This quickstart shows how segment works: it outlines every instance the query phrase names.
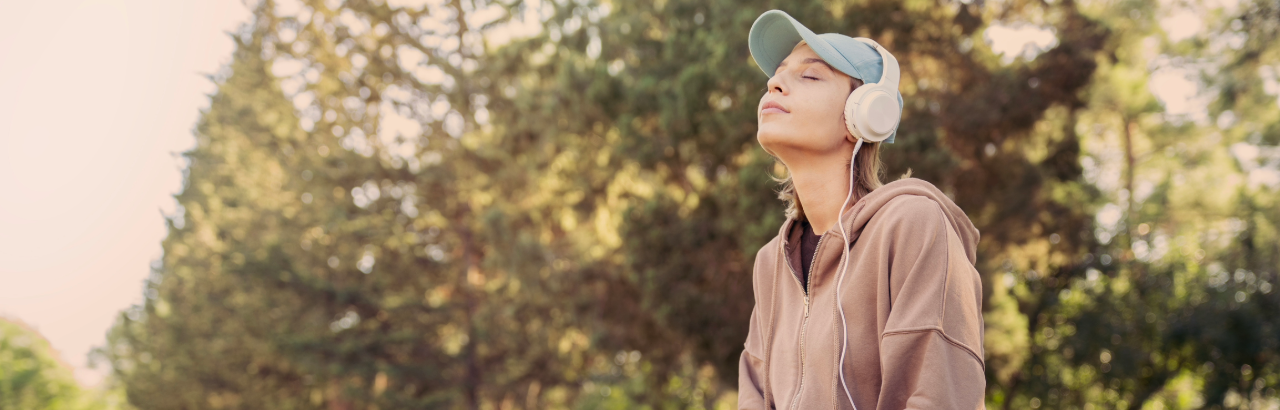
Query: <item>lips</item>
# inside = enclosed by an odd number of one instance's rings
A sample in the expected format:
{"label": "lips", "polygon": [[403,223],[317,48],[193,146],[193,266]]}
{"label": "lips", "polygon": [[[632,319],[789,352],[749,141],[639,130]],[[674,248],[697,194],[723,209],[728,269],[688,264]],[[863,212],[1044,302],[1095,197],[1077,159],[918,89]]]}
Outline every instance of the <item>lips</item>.
{"label": "lips", "polygon": [[760,114],[781,113],[790,113],[787,109],[780,104],[774,101],[769,101],[764,104],[761,108]]}

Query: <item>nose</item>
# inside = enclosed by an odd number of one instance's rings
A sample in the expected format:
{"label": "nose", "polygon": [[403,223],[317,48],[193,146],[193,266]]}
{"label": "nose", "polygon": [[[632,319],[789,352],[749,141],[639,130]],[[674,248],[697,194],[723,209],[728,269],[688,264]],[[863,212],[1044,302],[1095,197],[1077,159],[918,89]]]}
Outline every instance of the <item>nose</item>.
{"label": "nose", "polygon": [[784,95],[787,95],[789,91],[789,86],[785,85],[783,79],[785,76],[780,72],[776,72],[767,82],[768,92],[775,92],[775,91]]}

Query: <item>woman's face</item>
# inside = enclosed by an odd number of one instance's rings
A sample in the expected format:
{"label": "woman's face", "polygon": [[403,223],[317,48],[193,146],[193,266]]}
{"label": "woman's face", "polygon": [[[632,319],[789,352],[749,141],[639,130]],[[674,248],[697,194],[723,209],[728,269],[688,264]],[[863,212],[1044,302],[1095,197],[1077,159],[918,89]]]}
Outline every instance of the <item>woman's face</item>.
{"label": "woman's face", "polygon": [[769,151],[780,157],[784,163],[797,155],[823,155],[833,153],[843,145],[851,142],[843,117],[843,108],[853,86],[852,78],[826,64],[807,44],[800,43],[779,66],[774,76],[767,81],[767,89],[758,106],[758,141]]}

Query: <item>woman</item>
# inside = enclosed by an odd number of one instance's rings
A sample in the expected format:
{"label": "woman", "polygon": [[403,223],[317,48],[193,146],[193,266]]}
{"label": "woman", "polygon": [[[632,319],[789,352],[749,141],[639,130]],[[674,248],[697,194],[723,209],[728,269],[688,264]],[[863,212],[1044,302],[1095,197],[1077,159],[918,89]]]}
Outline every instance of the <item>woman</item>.
{"label": "woman", "polygon": [[787,218],[776,237],[757,252],[753,275],[755,304],[740,366],[739,407],[745,409],[786,408],[931,409],[984,407],[983,326],[981,312],[981,281],[973,265],[979,233],[961,209],[930,183],[909,178],[882,185],[878,155],[881,142],[893,142],[901,111],[896,59],[873,41],[834,34],[817,35],[784,13],[774,9],[757,18],[749,34],[752,57],[770,78],[759,106],[758,142],[788,168],[780,196],[788,204]]}

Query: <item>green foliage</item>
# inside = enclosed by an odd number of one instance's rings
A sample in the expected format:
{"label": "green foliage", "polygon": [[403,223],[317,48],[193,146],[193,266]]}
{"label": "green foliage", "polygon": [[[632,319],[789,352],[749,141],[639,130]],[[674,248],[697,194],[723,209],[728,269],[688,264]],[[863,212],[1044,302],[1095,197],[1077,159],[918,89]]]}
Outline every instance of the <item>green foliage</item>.
{"label": "green foliage", "polygon": [[[179,213],[171,218],[164,256],[147,284],[145,303],[121,316],[101,351],[138,408],[733,408],[738,362],[753,298],[749,281],[754,252],[774,235],[783,217],[770,175],[782,172],[754,141],[755,109],[765,78],[747,54],[746,32],[755,16],[780,6],[817,31],[876,37],[904,63],[902,90],[907,104],[897,143],[883,150],[890,180],[908,171],[943,188],[966,210],[983,234],[978,265],[984,279],[988,400],[991,407],[1227,407],[1274,403],[1279,329],[1270,314],[1280,300],[1271,289],[1280,263],[1276,185],[1266,185],[1280,143],[1280,109],[1272,92],[1249,86],[1277,75],[1275,5],[1261,1],[1241,5],[1234,16],[1196,3],[662,0],[654,1],[429,1],[424,7],[397,8],[375,1],[258,3],[253,22],[232,36],[239,44],[231,66],[212,78],[219,86],[196,128]],[[1147,88],[1153,61],[1197,61],[1219,95],[1206,122],[1171,117]],[[1053,28],[1058,44],[1033,59],[1006,64],[983,42],[987,25],[1024,22]],[[1173,44],[1155,23],[1158,14],[1177,7],[1203,7],[1211,32]],[[512,38],[513,27],[533,28]]]}
{"label": "green foliage", "polygon": [[9,409],[63,409],[78,408],[79,390],[68,367],[60,362],[46,340],[37,333],[18,323],[0,319],[0,384],[0,408]]}
{"label": "green foliage", "polygon": [[37,332],[21,323],[0,318],[0,410],[57,410],[124,409],[123,403],[114,390],[96,390],[82,389],[75,380],[70,367],[62,362],[47,340]]}
{"label": "green foliage", "polygon": [[[1112,28],[1113,59],[1102,62],[1086,94],[1086,104],[1070,125],[1083,134],[1083,179],[1097,194],[1086,204],[1097,217],[1084,232],[1090,252],[1062,263],[1012,256],[1003,275],[1022,304],[1031,340],[1024,363],[1000,384],[1006,409],[1041,403],[1047,407],[1096,405],[1135,408],[1233,408],[1275,404],[1276,326],[1271,314],[1279,300],[1271,288],[1276,279],[1278,214],[1275,205],[1276,186],[1251,182],[1247,172],[1258,167],[1246,153],[1276,144],[1262,136],[1276,123],[1277,99],[1255,97],[1251,104],[1231,103],[1238,83],[1261,83],[1256,65],[1248,78],[1240,79],[1236,71],[1219,72],[1215,67],[1232,67],[1275,51],[1250,50],[1248,46],[1269,47],[1253,41],[1235,49],[1219,45],[1236,31],[1274,30],[1274,23],[1255,8],[1262,4],[1241,4],[1241,15],[1205,20],[1212,27],[1206,35],[1172,43],[1154,23],[1160,14],[1138,4],[1119,3],[1086,11],[1090,15],[1123,17],[1102,19]],[[1153,61],[1185,60],[1184,66],[1201,67],[1207,87],[1223,92],[1206,122],[1172,116],[1147,92],[1148,68]],[[1182,5],[1210,17],[1217,11],[1201,4]],[[1226,112],[1228,108],[1249,114],[1238,116]],[[1254,24],[1230,23],[1236,19]]]}

